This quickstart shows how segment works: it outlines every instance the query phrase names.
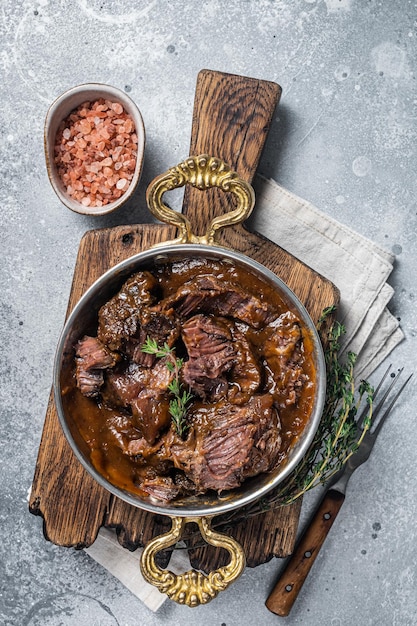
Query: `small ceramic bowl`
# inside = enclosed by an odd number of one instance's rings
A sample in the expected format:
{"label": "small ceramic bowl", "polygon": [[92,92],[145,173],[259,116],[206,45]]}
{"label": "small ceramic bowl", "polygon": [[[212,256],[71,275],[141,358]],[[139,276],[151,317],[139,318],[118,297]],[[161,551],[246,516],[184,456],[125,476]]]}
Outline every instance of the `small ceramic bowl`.
{"label": "small ceramic bowl", "polygon": [[[64,93],[53,102],[47,113],[44,129],[44,145],[46,164],[49,179],[55,192],[63,204],[75,212],[88,215],[103,215],[114,211],[126,202],[133,194],[139,182],[141,176],[144,156],[145,142],[145,132],[143,120],[139,109],[129,96],[119,89],[108,85],[96,83],[89,83],[74,87]],[[133,120],[138,140],[136,162],[134,173],[129,185],[120,198],[100,207],[94,206],[85,206],[79,201],[71,197],[59,175],[55,161],[54,147],[59,126],[64,119],[75,109],[84,102],[92,102],[101,98],[121,104]]]}

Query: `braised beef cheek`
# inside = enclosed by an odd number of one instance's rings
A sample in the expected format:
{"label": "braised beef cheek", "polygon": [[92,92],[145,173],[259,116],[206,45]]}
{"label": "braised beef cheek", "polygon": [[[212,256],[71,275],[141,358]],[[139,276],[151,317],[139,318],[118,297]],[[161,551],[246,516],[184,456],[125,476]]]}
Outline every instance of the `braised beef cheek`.
{"label": "braised beef cheek", "polygon": [[[302,321],[280,294],[261,278],[229,262],[198,260],[172,263],[134,274],[98,312],[97,333],[81,337],[74,347],[75,355],[72,380],[66,381],[64,402],[91,452],[91,459],[97,470],[116,486],[164,501],[171,501],[177,497],[238,488],[247,478],[272,471],[282,463],[311,415],[315,390],[315,374],[312,340]],[[173,398],[180,398],[185,394],[181,417],[184,428],[181,433],[172,421]],[[143,350],[147,339],[162,349],[156,355]]]}

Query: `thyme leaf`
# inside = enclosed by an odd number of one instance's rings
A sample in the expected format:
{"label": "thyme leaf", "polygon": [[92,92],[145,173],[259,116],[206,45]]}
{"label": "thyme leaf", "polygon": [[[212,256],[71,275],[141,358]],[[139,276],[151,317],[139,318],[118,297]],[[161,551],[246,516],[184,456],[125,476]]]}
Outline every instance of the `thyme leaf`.
{"label": "thyme leaf", "polygon": [[186,415],[187,407],[193,396],[191,392],[184,389],[179,377],[180,371],[183,365],[183,359],[175,357],[175,348],[170,348],[168,344],[164,342],[163,346],[159,346],[156,340],[148,336],[141,348],[142,352],[154,355],[158,358],[166,358],[166,366],[169,371],[174,374],[173,378],[168,385],[168,390],[174,397],[170,399],[169,406],[169,412],[171,416],[173,424],[178,435],[181,437],[185,436],[189,427],[186,420]]}

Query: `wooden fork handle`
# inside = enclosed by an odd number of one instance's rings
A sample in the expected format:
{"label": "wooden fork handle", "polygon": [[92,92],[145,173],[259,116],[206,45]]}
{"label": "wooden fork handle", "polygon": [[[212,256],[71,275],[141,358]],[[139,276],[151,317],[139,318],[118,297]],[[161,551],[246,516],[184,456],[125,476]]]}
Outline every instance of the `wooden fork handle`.
{"label": "wooden fork handle", "polygon": [[266,606],[271,612],[281,616],[287,616],[290,612],[292,607],[322,546],[344,501],[345,497],[342,493],[329,489],[323,498],[284,569],[273,590],[267,599]]}

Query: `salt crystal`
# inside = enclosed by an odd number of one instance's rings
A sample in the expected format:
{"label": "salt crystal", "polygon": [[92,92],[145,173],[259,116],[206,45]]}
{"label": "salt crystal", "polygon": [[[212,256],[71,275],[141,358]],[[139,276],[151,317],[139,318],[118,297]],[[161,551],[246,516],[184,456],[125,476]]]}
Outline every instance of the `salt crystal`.
{"label": "salt crystal", "polygon": [[102,138],[106,140],[106,139],[110,139],[110,135],[105,127],[99,129],[99,134]]}
{"label": "salt crystal", "polygon": [[89,196],[84,196],[86,197],[82,198],[81,203],[83,206],[90,206],[91,202],[91,200]]}
{"label": "salt crystal", "polygon": [[63,134],[63,136],[67,141],[71,136],[71,132],[69,128],[65,128],[62,134]]}
{"label": "salt crystal", "polygon": [[87,166],[90,171],[94,173],[98,173],[101,168],[102,167],[101,162],[95,162],[97,161],[93,162],[88,166]]}
{"label": "salt crystal", "polygon": [[120,190],[122,190],[126,188],[128,184],[128,181],[122,178],[121,178],[117,181],[116,186],[116,188]]}
{"label": "salt crystal", "polygon": [[119,115],[123,112],[123,108],[121,104],[117,103],[112,103],[111,107],[115,113]]}

